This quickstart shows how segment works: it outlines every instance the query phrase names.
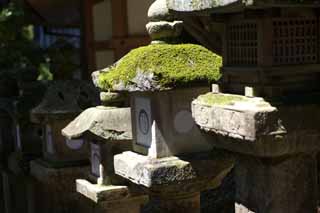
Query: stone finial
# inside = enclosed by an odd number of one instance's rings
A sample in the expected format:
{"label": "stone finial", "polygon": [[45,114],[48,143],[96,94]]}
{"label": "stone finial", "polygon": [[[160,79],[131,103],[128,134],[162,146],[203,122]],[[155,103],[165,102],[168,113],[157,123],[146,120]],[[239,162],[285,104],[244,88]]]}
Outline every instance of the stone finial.
{"label": "stone finial", "polygon": [[174,21],[174,17],[169,13],[169,10],[167,6],[166,0],[156,0],[150,7],[148,13],[148,17],[150,21],[146,26],[148,32],[153,41],[151,42],[154,43],[166,43],[169,41],[173,41],[181,34],[183,27],[183,22],[181,21]]}
{"label": "stone finial", "polygon": [[150,7],[148,11],[148,17],[150,21],[173,21],[173,17],[169,12],[169,10],[167,6],[166,0],[156,0]]}

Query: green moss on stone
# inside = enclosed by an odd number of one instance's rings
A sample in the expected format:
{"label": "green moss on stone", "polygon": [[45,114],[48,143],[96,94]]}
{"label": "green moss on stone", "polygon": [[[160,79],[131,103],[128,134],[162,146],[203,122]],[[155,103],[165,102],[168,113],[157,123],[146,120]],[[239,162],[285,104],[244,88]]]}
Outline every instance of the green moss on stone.
{"label": "green moss on stone", "polygon": [[248,98],[241,96],[235,95],[217,94],[211,93],[207,93],[207,94],[199,96],[197,100],[202,103],[209,105],[231,105],[238,101],[247,101],[248,99]]}
{"label": "green moss on stone", "polygon": [[222,64],[222,58],[214,53],[199,45],[189,44],[181,44],[177,45],[167,44],[155,44],[138,48],[133,50],[121,59],[118,63],[113,66],[108,68],[108,71],[100,74],[99,79],[99,85],[102,90],[122,90],[116,87],[120,84],[125,87],[123,90],[131,86],[136,85],[133,81],[139,72],[146,74],[152,74],[152,80],[162,89],[175,88],[181,86],[187,86],[193,83],[204,82],[212,83],[218,80],[221,76],[219,70]]}

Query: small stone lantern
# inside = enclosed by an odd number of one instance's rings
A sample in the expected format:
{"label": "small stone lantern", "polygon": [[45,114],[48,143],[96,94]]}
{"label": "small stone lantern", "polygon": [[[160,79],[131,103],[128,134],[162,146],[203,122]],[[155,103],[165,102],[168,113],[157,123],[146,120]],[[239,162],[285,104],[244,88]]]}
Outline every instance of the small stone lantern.
{"label": "small stone lantern", "polygon": [[54,167],[66,166],[83,164],[87,162],[87,156],[88,148],[82,139],[73,140],[65,139],[61,134],[61,129],[65,126],[78,114],[84,109],[97,103],[98,101],[95,89],[87,83],[79,81],[68,81],[62,82],[54,82],[50,85],[44,98],[40,105],[32,110],[32,119],[36,122],[41,123],[43,130],[43,154],[44,162]]}
{"label": "small stone lantern", "polygon": [[62,134],[70,140],[73,141],[82,138],[90,147],[91,172],[89,178],[92,182],[100,185],[104,184],[105,185],[116,184],[117,181],[114,173],[113,164],[113,156],[127,150],[131,150],[132,144],[131,119],[130,108],[123,108],[100,106],[87,109],[82,113],[66,127],[62,130]]}
{"label": "small stone lantern", "polygon": [[63,135],[72,141],[81,137],[90,147],[90,151],[89,158],[91,162],[91,168],[88,180],[80,179],[76,179],[76,188],[79,193],[95,203],[95,208],[100,208],[112,212],[119,212],[128,211],[127,206],[130,206],[132,212],[139,212],[142,205],[148,201],[148,196],[141,192],[124,185],[125,180],[114,173],[114,163],[113,159],[114,155],[132,149],[131,113],[130,108],[126,107],[126,98],[119,94],[107,92],[100,92],[101,102],[106,106],[99,106],[87,109],[82,113],[62,130]]}

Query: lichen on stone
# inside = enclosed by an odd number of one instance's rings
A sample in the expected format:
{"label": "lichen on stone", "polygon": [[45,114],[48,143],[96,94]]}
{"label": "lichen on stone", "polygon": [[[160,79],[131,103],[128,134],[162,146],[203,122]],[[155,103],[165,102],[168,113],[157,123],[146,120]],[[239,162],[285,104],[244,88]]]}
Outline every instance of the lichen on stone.
{"label": "lichen on stone", "polygon": [[200,95],[197,99],[200,103],[206,104],[211,106],[216,105],[231,105],[235,103],[236,102],[244,101],[248,101],[249,99],[243,96],[236,95],[222,94],[221,94],[208,93],[204,95]]}
{"label": "lichen on stone", "polygon": [[199,45],[191,44],[152,44],[152,45],[141,47],[133,50],[123,57],[119,62],[105,70],[100,71],[98,85],[101,90],[108,91],[150,91],[171,89],[179,87],[183,87],[200,83],[211,83],[216,81],[221,77],[219,70],[222,64],[222,58],[218,55]]}

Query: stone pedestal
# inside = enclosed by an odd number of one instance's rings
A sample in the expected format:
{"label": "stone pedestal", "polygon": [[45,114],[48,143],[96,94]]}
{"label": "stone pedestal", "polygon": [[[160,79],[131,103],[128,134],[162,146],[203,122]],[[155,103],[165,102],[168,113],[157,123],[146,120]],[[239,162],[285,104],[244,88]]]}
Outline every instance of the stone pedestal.
{"label": "stone pedestal", "polygon": [[132,152],[125,152],[114,157],[115,173],[129,180],[138,185],[148,192],[151,199],[155,201],[157,212],[176,213],[180,212],[195,213],[200,212],[200,192],[209,188],[214,188],[220,185],[222,179],[226,176],[233,166],[233,160],[231,156],[219,152],[209,153],[202,153],[192,154],[191,156],[173,157],[162,158],[156,159],[152,158]]}
{"label": "stone pedestal", "polygon": [[76,182],[76,187],[78,192],[89,199],[88,201],[91,201],[91,205],[93,206],[93,213],[104,213],[108,212],[113,213],[140,213],[142,207],[148,200],[148,196],[144,194],[139,191],[134,191],[130,190],[128,186],[103,185],[93,184],[86,180],[78,179]]}
{"label": "stone pedestal", "polygon": [[159,197],[155,196],[154,198],[159,206],[160,212],[173,213],[182,213],[180,212],[187,213],[200,213],[201,208],[200,201],[200,194],[201,193],[198,192],[194,193],[186,194],[182,194],[176,193],[179,195],[168,195],[163,197]]}
{"label": "stone pedestal", "polygon": [[279,213],[288,212],[292,213],[313,212],[317,212],[317,164],[315,155],[309,154],[301,154],[280,158],[266,159],[243,156],[240,157],[235,166],[236,196],[236,202],[235,207],[236,213]]}
{"label": "stone pedestal", "polygon": [[46,167],[40,160],[31,162],[31,167],[30,171],[31,175],[35,178],[36,182],[36,186],[35,190],[36,196],[35,201],[36,212],[59,213],[66,213],[73,212],[82,213],[80,212],[86,213],[90,212],[91,207],[76,191],[75,183],[76,179],[86,176],[89,171],[89,167],[86,166],[78,167],[60,168],[58,169]]}

